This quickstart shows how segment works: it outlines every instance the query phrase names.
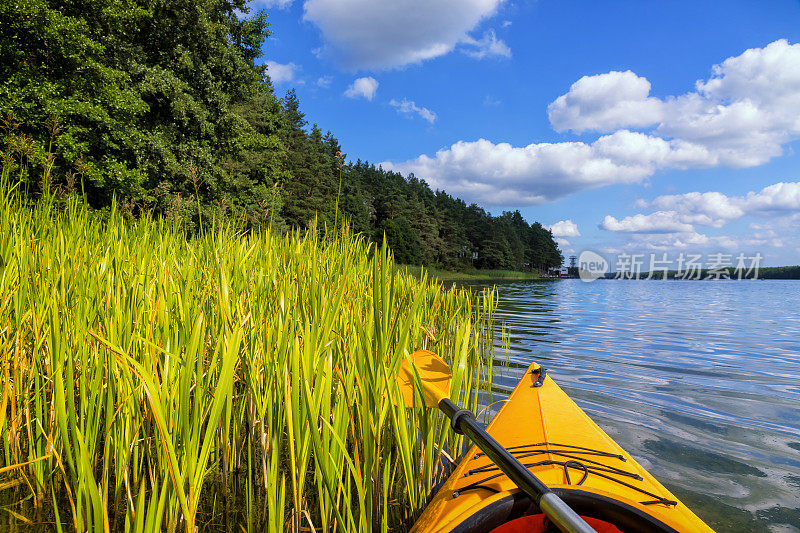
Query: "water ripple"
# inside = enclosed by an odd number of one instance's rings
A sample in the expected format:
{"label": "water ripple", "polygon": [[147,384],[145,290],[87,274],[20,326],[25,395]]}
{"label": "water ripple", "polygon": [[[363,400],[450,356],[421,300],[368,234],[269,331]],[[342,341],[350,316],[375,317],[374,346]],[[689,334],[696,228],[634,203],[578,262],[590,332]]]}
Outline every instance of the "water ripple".
{"label": "water ripple", "polygon": [[496,390],[508,392],[514,387],[525,365],[534,360],[541,363],[583,409],[713,527],[721,531],[800,531],[800,308],[800,281],[717,282],[599,281],[593,283],[565,280],[556,282],[514,282],[499,285],[498,328],[496,356],[499,365],[495,378]]}

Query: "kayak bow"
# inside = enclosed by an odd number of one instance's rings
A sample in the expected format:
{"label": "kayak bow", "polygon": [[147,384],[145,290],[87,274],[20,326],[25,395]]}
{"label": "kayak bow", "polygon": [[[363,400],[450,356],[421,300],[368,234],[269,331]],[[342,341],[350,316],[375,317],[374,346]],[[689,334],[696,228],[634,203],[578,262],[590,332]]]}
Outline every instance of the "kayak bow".
{"label": "kayak bow", "polygon": [[[535,362],[526,371],[523,377],[485,431],[531,473],[598,532],[712,532],[709,527],[643,468],[587,416]],[[500,533],[556,531],[564,526],[549,518],[546,502],[538,502],[524,491],[485,453],[474,445],[464,457],[414,525],[411,533],[473,533],[494,531]],[[452,418],[454,413],[445,413]]]}

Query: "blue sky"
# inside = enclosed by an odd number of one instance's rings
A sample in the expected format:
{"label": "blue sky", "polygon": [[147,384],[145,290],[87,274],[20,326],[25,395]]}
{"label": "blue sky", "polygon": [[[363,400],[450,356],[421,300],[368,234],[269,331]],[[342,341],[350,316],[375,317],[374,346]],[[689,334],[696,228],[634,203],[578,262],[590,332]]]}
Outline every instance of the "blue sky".
{"label": "blue sky", "polygon": [[252,7],[267,9],[274,36],[268,40],[262,61],[267,62],[279,95],[294,87],[309,120],[337,134],[349,159],[361,158],[405,173],[413,172],[433,185],[496,213],[518,208],[528,220],[552,226],[566,255],[594,249],[614,263],[618,254],[713,253],[763,255],[765,265],[800,264],[800,2],[776,0],[765,2],[600,2],[469,0],[258,0]]}

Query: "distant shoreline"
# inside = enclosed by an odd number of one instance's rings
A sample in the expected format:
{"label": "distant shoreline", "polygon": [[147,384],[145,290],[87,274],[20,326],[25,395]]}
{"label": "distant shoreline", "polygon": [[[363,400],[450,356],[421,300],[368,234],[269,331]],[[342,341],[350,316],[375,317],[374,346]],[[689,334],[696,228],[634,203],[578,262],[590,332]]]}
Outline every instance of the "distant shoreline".
{"label": "distant shoreline", "polygon": [[[757,274],[756,280],[765,279],[777,279],[800,280],[800,265],[794,266],[768,267],[759,268]],[[689,277],[675,276],[679,273],[674,270],[666,271],[667,280],[681,280],[702,281],[715,279],[726,279],[739,280],[738,274],[732,267],[727,270],[727,277],[720,277],[710,273],[710,269],[704,269],[696,271]],[[632,278],[628,272],[626,279],[648,280],[649,272],[640,272],[636,278]],[[662,280],[664,275],[664,271],[660,271],[654,273],[651,279],[656,280]],[[618,273],[607,273],[602,279],[617,279]],[[753,279],[753,273],[742,274],[742,279]]]}
{"label": "distant shoreline", "polygon": [[[577,279],[578,275],[571,275],[567,278],[553,278],[542,276],[534,272],[524,272],[511,270],[473,269],[462,271],[454,271],[435,268],[400,264],[396,266],[397,270],[405,272],[420,279],[423,269],[429,278],[434,278],[440,281],[502,281],[523,280],[552,281],[562,279]],[[777,279],[800,280],[800,265],[795,266],[767,267],[758,269],[758,276],[755,280],[766,279]],[[677,271],[673,270],[667,272],[667,280],[678,280],[703,281],[710,280],[708,268],[694,273],[692,278],[676,277]],[[640,272],[637,278],[624,278],[644,281],[648,279],[649,272]],[[609,273],[598,279],[611,280],[617,279],[617,273]],[[650,280],[662,280],[664,272],[656,272]],[[730,269],[727,279],[737,280],[734,270]],[[742,279],[751,279],[751,274]]]}
{"label": "distant shoreline", "polygon": [[538,280],[547,279],[534,272],[525,272],[509,270],[497,270],[487,269],[485,270],[473,269],[466,271],[453,271],[434,268],[406,265],[397,265],[397,270],[405,272],[420,279],[423,269],[429,278],[435,278],[440,281],[481,281],[504,280]]}

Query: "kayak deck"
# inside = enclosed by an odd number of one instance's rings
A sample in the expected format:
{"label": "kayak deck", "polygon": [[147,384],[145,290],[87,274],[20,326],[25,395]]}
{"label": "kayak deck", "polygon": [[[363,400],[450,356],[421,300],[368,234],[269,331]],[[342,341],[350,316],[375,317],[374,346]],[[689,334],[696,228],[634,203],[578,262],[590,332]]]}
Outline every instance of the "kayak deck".
{"label": "kayak deck", "polygon": [[[712,531],[707,526],[603,431],[534,363],[526,371],[523,377],[487,428],[487,432],[580,514],[606,520],[621,526],[621,531]],[[530,499],[477,448],[473,446],[419,518],[412,530],[417,533],[489,531],[517,517],[540,513]]]}

